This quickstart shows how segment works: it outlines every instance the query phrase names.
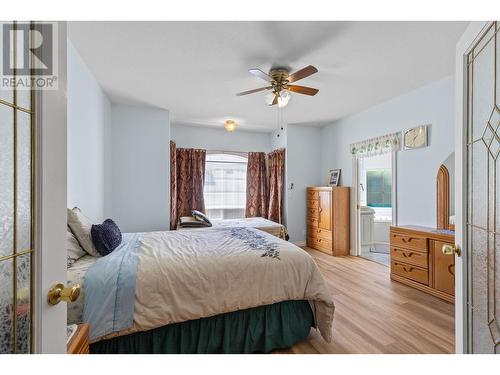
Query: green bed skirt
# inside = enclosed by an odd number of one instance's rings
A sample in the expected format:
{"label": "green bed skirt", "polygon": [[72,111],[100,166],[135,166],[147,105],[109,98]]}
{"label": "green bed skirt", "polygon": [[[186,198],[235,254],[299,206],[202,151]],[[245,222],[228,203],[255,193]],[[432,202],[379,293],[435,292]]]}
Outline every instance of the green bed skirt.
{"label": "green bed skirt", "polygon": [[308,301],[286,301],[282,302],[190,321],[168,325],[151,330],[114,338],[97,342],[90,345],[90,352],[97,354],[149,354],[220,353],[241,353],[268,352],[274,349],[290,347],[295,343],[306,338],[314,324],[314,317]]}

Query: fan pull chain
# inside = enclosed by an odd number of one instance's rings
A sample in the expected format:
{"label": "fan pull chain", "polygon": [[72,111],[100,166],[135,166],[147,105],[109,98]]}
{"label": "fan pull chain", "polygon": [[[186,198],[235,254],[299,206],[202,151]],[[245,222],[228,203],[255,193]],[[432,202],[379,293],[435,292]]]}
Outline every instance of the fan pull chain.
{"label": "fan pull chain", "polygon": [[[278,127],[278,129],[280,125],[279,120],[279,111],[280,109],[277,105],[276,110],[277,110],[276,114],[276,118]],[[277,131],[277,136],[278,138],[280,137],[279,128]]]}
{"label": "fan pull chain", "polygon": [[280,110],[281,115],[280,118],[281,116],[280,121],[280,128],[283,132],[284,128],[284,118],[282,110],[283,112],[283,108],[281,108]]}
{"label": "fan pull chain", "polygon": [[280,137],[280,130],[283,131],[284,129],[284,120],[283,111],[282,113],[283,108],[277,107],[277,116],[276,114],[278,127],[279,128],[277,131],[277,137]]}

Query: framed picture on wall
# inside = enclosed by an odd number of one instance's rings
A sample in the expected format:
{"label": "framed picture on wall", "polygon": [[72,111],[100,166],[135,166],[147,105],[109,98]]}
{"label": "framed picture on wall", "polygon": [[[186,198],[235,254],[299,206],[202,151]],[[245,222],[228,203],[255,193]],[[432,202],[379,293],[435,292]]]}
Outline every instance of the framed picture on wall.
{"label": "framed picture on wall", "polygon": [[329,186],[339,186],[340,177],[341,171],[341,169],[333,169],[329,171]]}

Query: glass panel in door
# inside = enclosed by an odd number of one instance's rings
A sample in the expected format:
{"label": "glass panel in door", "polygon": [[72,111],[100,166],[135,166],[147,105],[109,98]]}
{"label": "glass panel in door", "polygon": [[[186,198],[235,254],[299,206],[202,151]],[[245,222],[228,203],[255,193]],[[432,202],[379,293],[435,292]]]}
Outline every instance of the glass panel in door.
{"label": "glass panel in door", "polygon": [[[32,209],[34,204],[33,157],[33,120],[34,116],[32,103],[33,91],[25,88],[1,88],[0,90],[0,354],[11,353],[30,353],[32,349],[32,305],[33,223]],[[10,32],[13,39],[13,56],[17,54],[16,32]],[[6,23],[1,22],[0,27],[1,31]],[[16,23],[11,24],[16,31]]]}
{"label": "glass panel in door", "polygon": [[499,156],[500,148],[500,97],[499,93],[500,83],[499,76],[500,70],[499,41],[498,37],[499,23],[493,22],[467,56],[468,91],[467,174],[467,196],[468,200],[467,225],[467,235],[470,261],[469,290],[469,350],[474,353],[500,353],[500,211],[498,199],[499,192],[500,160]]}

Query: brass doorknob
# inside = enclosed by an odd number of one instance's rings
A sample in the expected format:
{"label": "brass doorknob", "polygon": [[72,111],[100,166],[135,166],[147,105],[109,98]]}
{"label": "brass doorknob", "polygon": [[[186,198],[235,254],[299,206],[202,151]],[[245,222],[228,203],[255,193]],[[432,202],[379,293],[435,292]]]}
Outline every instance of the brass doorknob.
{"label": "brass doorknob", "polygon": [[442,247],[442,250],[443,254],[448,255],[458,254],[457,255],[457,256],[461,256],[461,251],[459,246],[457,245],[444,244]]}
{"label": "brass doorknob", "polygon": [[63,283],[53,284],[48,293],[47,301],[49,305],[57,305],[60,301],[71,302],[75,302],[78,298],[80,294],[80,289],[81,289],[79,284],[75,284],[71,286],[65,287]]}

